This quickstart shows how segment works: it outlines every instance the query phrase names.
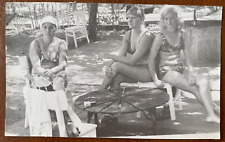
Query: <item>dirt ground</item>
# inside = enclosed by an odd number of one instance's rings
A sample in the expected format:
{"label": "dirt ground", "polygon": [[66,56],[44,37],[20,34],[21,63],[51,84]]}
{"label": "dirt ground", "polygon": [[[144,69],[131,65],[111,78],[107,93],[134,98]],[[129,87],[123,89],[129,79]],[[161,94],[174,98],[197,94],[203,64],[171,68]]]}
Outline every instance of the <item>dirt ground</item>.
{"label": "dirt ground", "polygon": [[[96,57],[99,53],[104,52],[116,53],[119,49],[121,44],[122,34],[119,32],[106,32],[102,31],[98,33],[101,40],[87,44],[86,40],[79,41],[78,48],[74,48],[73,38],[69,38],[68,65],[66,69],[68,74],[69,84],[67,88],[73,92],[74,99],[78,96],[89,91],[96,90],[101,82],[104,75],[102,69],[108,60],[100,60]],[[28,53],[29,47],[30,42],[38,35],[37,31],[28,31],[20,34],[10,35],[6,35],[6,43],[7,47],[6,60],[6,125],[6,129],[15,126],[22,124],[16,122],[21,122],[24,118],[25,106],[22,91],[25,82],[23,78],[23,71],[20,67],[18,61],[18,56]],[[202,73],[206,73],[206,76],[210,76],[210,81],[211,87],[215,90],[213,99],[216,99],[216,103],[220,106],[220,67],[202,67],[197,70]],[[219,125],[206,125],[202,122],[201,124],[207,126],[207,129],[201,129],[193,131],[194,133],[196,132],[219,131]],[[170,129],[166,130],[163,127],[173,125],[169,119],[159,125],[165,133],[172,132]],[[62,30],[57,33],[58,37],[65,39],[65,35]],[[179,120],[185,120],[186,124],[188,124],[189,119],[183,115]],[[194,111],[197,108],[192,107],[187,107],[190,108]],[[196,115],[196,119],[202,119],[202,115],[200,118]],[[177,129],[176,131],[179,133],[183,130]],[[188,99],[187,99],[188,103],[193,103]],[[83,113],[78,111],[77,114]],[[214,129],[209,130],[210,127]],[[202,112],[202,109],[198,110]],[[193,98],[190,99],[193,101]],[[196,104],[196,101],[193,102]]]}

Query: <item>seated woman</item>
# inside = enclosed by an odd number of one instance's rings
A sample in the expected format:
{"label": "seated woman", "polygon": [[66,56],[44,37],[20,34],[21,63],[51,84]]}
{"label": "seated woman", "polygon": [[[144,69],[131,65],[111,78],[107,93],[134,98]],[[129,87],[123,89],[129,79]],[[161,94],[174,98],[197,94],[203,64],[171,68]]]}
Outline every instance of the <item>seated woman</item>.
{"label": "seated woman", "polygon": [[125,82],[129,82],[129,83],[141,81],[142,82],[147,82],[152,81],[148,67],[148,65],[147,61],[150,50],[154,37],[152,33],[144,27],[144,23],[145,17],[143,9],[137,6],[130,8],[127,13],[128,24],[131,30],[125,33],[122,43],[122,47],[119,53],[119,55],[115,55],[106,53],[99,56],[102,56],[102,58],[106,58],[111,59],[111,60],[107,67],[106,66],[105,77],[100,87],[100,90],[105,90],[109,88],[112,90],[120,88],[120,83]]}
{"label": "seated woman", "polygon": [[[47,91],[55,91],[64,92],[67,85],[67,79],[66,75],[65,70],[67,63],[67,43],[63,40],[56,37],[55,38],[56,26],[56,20],[54,17],[50,16],[45,16],[41,21],[40,29],[42,34],[43,35],[37,38],[38,39],[33,40],[31,44],[30,43],[29,55],[32,65],[32,76],[34,80],[34,82],[33,86],[39,89]],[[72,97],[70,94],[66,94],[68,95],[70,105],[73,110],[73,106],[74,107],[72,103]],[[53,113],[50,111],[52,116]]]}
{"label": "seated woman", "polygon": [[[219,115],[219,108],[216,108],[216,104],[213,104],[210,94],[209,85],[208,80],[199,75],[195,74],[194,73],[191,63],[191,51],[190,53],[191,41],[190,37],[182,28],[182,23],[180,19],[179,14],[177,7],[171,6],[165,6],[162,10],[160,20],[160,25],[161,31],[157,34],[153,43],[149,58],[149,66],[152,78],[154,82],[157,87],[162,87],[164,82],[168,83],[180,89],[194,94],[200,104],[206,109],[208,116],[206,120],[208,121],[220,123],[220,118],[215,114],[218,113]],[[182,75],[183,71],[182,56],[181,56],[183,51],[184,53],[187,64],[188,70],[188,75]],[[155,67],[156,62],[154,61],[158,61],[158,65],[159,66]],[[160,71],[157,75],[156,70]]]}

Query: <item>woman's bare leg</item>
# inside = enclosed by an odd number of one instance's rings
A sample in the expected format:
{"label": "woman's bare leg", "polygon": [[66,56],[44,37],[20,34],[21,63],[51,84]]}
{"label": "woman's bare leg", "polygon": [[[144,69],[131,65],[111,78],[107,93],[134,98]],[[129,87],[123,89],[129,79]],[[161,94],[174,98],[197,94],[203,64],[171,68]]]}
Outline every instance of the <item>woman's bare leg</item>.
{"label": "woman's bare leg", "polygon": [[[210,94],[209,87],[208,89],[207,81],[206,79],[202,79],[198,78],[196,84],[197,85],[190,86],[187,81],[187,78],[182,74],[178,72],[174,71],[169,71],[163,79],[163,81],[168,83],[180,89],[191,93],[195,95],[196,99],[198,100],[200,104],[202,104],[205,108],[208,114],[208,116],[206,120],[209,121],[215,122],[219,123],[220,122],[220,118],[215,114],[212,101]],[[173,79],[176,78],[176,80]],[[204,86],[205,85],[207,86]]]}
{"label": "woman's bare leg", "polygon": [[119,89],[120,87],[120,83],[124,82],[129,83],[133,83],[138,82],[133,79],[121,74],[117,74],[115,78],[110,87],[111,90]]}
{"label": "woman's bare leg", "polygon": [[72,97],[72,93],[70,91],[66,91],[65,93],[65,83],[63,78],[58,76],[54,78],[53,81],[53,89],[57,91],[62,91],[63,89],[63,93],[64,91],[68,100],[68,102],[70,106],[73,111],[75,110],[75,107],[73,103]]}
{"label": "woman's bare leg", "polygon": [[116,76],[105,76],[101,85],[99,89],[100,90],[104,90],[108,89],[108,88],[113,81],[115,77]]}
{"label": "woman's bare leg", "polygon": [[[123,78],[125,82],[126,81],[134,80],[136,81],[147,82],[152,81],[150,74],[150,73],[147,66],[132,66],[118,62],[116,62],[112,64],[111,68],[113,72],[117,75],[119,74],[126,77]],[[115,86],[119,86],[114,83],[113,83],[116,76],[110,77],[108,77],[106,76],[103,81],[102,85],[100,86],[100,90],[102,89],[106,89],[110,86],[112,85]],[[121,83],[121,81],[117,81],[117,83]]]}
{"label": "woman's bare leg", "polygon": [[202,76],[197,76],[196,83],[198,87],[199,85],[199,92],[203,97],[203,95],[206,96],[201,98],[206,100],[202,101],[209,105],[204,106],[207,107],[208,107],[208,109],[212,108],[214,109],[214,113],[215,111],[219,116],[220,114],[220,109],[212,100],[210,89],[209,83],[207,79],[200,77]]}

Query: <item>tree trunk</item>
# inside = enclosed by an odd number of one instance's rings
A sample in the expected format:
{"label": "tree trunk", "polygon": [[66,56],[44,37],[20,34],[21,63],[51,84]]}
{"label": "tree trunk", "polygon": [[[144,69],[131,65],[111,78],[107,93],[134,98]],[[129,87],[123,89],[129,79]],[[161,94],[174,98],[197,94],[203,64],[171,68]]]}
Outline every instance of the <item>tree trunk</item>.
{"label": "tree trunk", "polygon": [[112,20],[113,31],[115,31],[115,15],[114,4],[111,4],[111,8]]}
{"label": "tree trunk", "polygon": [[97,39],[97,32],[96,34],[97,26],[97,15],[98,7],[98,3],[92,3],[90,6],[89,20],[88,24],[89,23],[88,27],[89,39],[92,41],[96,41]]}

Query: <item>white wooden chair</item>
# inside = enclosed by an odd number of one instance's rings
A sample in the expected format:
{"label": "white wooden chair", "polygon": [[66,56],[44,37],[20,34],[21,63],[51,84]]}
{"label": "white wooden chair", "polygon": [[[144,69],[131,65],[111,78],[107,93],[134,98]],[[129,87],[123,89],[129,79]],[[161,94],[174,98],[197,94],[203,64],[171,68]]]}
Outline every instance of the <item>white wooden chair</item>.
{"label": "white wooden chair", "polygon": [[34,88],[32,88],[32,78],[29,72],[29,61],[27,57],[25,56],[20,56],[19,59],[20,64],[23,70],[24,70],[24,74],[26,82],[26,86],[24,86],[23,91],[26,108],[25,117],[25,128],[29,127],[31,136],[47,136],[51,137],[52,135],[52,126],[50,114],[49,110],[53,110],[56,112],[56,116],[58,125],[59,133],[60,137],[68,137],[67,133],[63,114],[63,110],[67,112],[72,122],[72,126],[71,128],[73,132],[79,134],[78,138],[79,137],[96,137],[96,129],[97,125],[94,124],[82,123],[78,116],[75,114],[69,106],[67,101],[67,97],[66,96],[65,91],[61,90],[62,91],[53,91],[49,92],[41,90]]}
{"label": "white wooden chair", "polygon": [[66,38],[67,43],[69,44],[69,40],[68,37],[72,36],[74,40],[75,46],[76,47],[78,47],[77,43],[77,39],[86,38],[88,43],[90,42],[88,37],[88,33],[86,29],[86,22],[87,24],[85,17],[85,12],[83,11],[76,11],[73,13],[73,17],[75,18],[76,25],[71,27],[65,28],[65,32]]}
{"label": "white wooden chair", "polygon": [[[172,86],[170,84],[166,83],[165,82],[164,87],[167,91],[168,95],[169,93],[169,98],[170,98],[168,103],[169,105],[170,114],[171,120],[176,120],[176,117],[175,110],[182,110],[182,104],[181,93],[179,89],[176,89],[176,94],[173,95]],[[145,87],[146,88],[156,88],[155,84],[153,83],[155,82],[148,82],[146,83],[140,82],[136,83],[121,83],[121,86],[128,86],[132,87],[133,86],[141,88]]]}

